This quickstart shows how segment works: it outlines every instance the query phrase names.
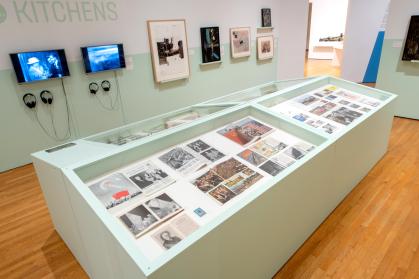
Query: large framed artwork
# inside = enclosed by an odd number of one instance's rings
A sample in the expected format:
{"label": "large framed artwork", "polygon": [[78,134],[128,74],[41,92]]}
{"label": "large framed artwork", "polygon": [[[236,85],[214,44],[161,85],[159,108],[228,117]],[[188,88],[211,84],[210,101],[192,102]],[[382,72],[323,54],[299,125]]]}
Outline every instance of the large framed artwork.
{"label": "large framed artwork", "polygon": [[209,63],[221,61],[221,53],[220,44],[219,31],[219,27],[204,27],[202,28],[201,29],[201,37],[202,59],[202,63]]}
{"label": "large framed artwork", "polygon": [[257,54],[258,60],[263,60],[272,59],[274,56],[274,38],[271,34],[270,36],[261,36],[257,38]]}
{"label": "large framed artwork", "polygon": [[186,28],[186,24],[185,20],[147,20],[150,48],[152,59],[155,82],[160,83],[188,78],[190,74],[190,70]]}
{"label": "large framed artwork", "polygon": [[419,16],[417,15],[411,17],[410,24],[408,32],[406,39],[403,55],[402,60],[407,61],[419,61]]}
{"label": "large framed artwork", "polygon": [[238,28],[231,28],[230,31],[231,50],[231,54],[232,58],[237,58],[246,57],[251,55],[251,46],[250,27],[240,27]]}

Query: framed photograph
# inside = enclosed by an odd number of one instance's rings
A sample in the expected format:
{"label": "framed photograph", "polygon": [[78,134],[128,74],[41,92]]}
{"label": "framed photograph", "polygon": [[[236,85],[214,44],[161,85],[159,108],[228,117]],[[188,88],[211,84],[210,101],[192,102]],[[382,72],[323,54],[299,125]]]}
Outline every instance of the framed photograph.
{"label": "framed photograph", "polygon": [[190,70],[186,28],[186,24],[185,20],[151,20],[147,22],[151,55],[152,59],[155,82],[160,83],[182,79],[187,79],[190,75]]}
{"label": "framed photograph", "polygon": [[261,8],[262,22],[262,27],[272,27],[271,18],[271,9],[269,8],[263,8],[262,10]]}
{"label": "framed photograph", "polygon": [[419,60],[419,17],[418,15],[416,16],[412,16],[411,18],[407,36],[406,39],[403,55],[402,60],[405,61],[415,61]]}
{"label": "framed photograph", "polygon": [[274,56],[274,38],[271,34],[271,36],[261,36],[257,38],[257,46],[258,60],[263,60],[272,59]]}
{"label": "framed photograph", "polygon": [[202,63],[209,63],[221,61],[221,53],[219,33],[219,27],[203,27],[205,28],[201,28],[201,39],[202,59]]}
{"label": "framed photograph", "polygon": [[230,30],[231,52],[232,58],[236,58],[247,57],[251,55],[251,40],[250,31],[251,31],[250,27],[242,27],[238,28],[231,28]]}

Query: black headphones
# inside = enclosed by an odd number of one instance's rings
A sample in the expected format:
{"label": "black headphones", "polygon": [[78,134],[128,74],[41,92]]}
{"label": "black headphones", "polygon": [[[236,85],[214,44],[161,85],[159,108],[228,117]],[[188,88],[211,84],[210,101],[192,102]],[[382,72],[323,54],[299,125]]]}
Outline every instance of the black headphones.
{"label": "black headphones", "polygon": [[36,98],[33,94],[29,93],[26,93],[23,97],[23,101],[28,108],[32,109],[36,107]]}
{"label": "black headphones", "polygon": [[110,91],[111,85],[111,83],[107,80],[103,80],[105,81],[102,81],[101,85],[102,89],[106,92]]}
{"label": "black headphones", "polygon": [[95,82],[91,82],[89,85],[89,90],[91,94],[95,94],[97,93],[99,89],[99,85]]}
{"label": "black headphones", "polygon": [[40,97],[43,103],[45,104],[49,104],[49,105],[53,103],[53,96],[51,92],[47,90],[43,90],[40,94]]}

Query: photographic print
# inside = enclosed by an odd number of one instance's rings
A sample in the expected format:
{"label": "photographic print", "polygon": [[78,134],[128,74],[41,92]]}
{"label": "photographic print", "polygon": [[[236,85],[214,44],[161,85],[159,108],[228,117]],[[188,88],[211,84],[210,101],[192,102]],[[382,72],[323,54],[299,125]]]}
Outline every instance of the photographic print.
{"label": "photographic print", "polygon": [[319,100],[319,99],[311,95],[307,95],[309,96],[303,96],[299,98],[297,98],[296,102],[299,103],[304,104],[302,105],[308,106],[314,103]]}
{"label": "photographic print", "polygon": [[337,129],[337,127],[330,124],[326,124],[326,125],[321,128],[325,131],[325,132],[329,134],[333,134]]}
{"label": "photographic print", "polygon": [[193,165],[197,162],[197,159],[191,154],[178,146],[167,153],[159,157],[160,160],[175,170],[182,172]]}
{"label": "photographic print", "polygon": [[269,8],[263,8],[262,10],[261,8],[262,23],[262,27],[272,27],[271,18],[271,9]]}
{"label": "photographic print", "polygon": [[219,27],[203,27],[205,28],[201,28],[201,37],[202,59],[202,63],[209,63],[214,62],[221,61],[221,53],[219,33]]}
{"label": "photographic print", "polygon": [[271,36],[263,36],[257,37],[257,54],[258,60],[263,60],[272,59],[274,56],[274,38],[271,34]]}
{"label": "photographic print", "polygon": [[157,231],[150,236],[154,239],[158,243],[160,247],[166,250],[170,249],[199,228],[199,225],[190,217],[184,213],[180,214],[174,218],[167,224],[158,229]]}
{"label": "photographic print", "polygon": [[306,152],[294,146],[289,148],[285,151],[285,154],[289,156],[294,159],[298,160],[304,157],[306,153]]}
{"label": "photographic print", "polygon": [[320,120],[316,120],[310,119],[305,122],[305,123],[315,128],[317,128],[324,124],[326,122],[324,122]]}
{"label": "photographic print", "polygon": [[158,83],[188,78],[190,74],[189,58],[185,20],[151,20],[147,22],[148,24],[149,40],[152,58],[155,81]]}
{"label": "photographic print", "polygon": [[210,148],[210,146],[201,140],[200,139],[186,145],[193,150],[198,153],[200,153]]}
{"label": "photographic print", "polygon": [[165,193],[159,196],[152,199],[146,202],[146,206],[155,214],[161,219],[163,219],[179,211],[183,208],[178,204],[169,196]]}
{"label": "photographic print", "polygon": [[257,166],[261,164],[267,160],[267,159],[255,152],[248,149],[245,149],[244,151],[238,154],[238,156],[255,166]]}
{"label": "photographic print", "polygon": [[272,137],[270,137],[256,143],[252,146],[249,148],[254,151],[255,151],[260,154],[267,158],[268,158],[276,154],[287,147],[287,144],[284,143],[279,141]]}
{"label": "photographic print", "polygon": [[352,123],[353,121],[361,116],[363,114],[352,110],[350,110],[344,107],[342,107],[337,110],[332,112],[328,115],[325,117],[336,122],[344,125],[348,125]]}
{"label": "photographic print", "polygon": [[225,155],[216,149],[215,148],[211,148],[211,149],[205,151],[200,154],[203,156],[207,159],[212,162],[214,162],[224,157]]}
{"label": "photographic print", "polygon": [[232,58],[237,58],[246,57],[251,55],[251,44],[250,31],[250,27],[242,27],[240,28],[231,28],[230,30],[231,52]]}
{"label": "photographic print", "polygon": [[320,106],[319,106],[310,111],[310,112],[319,116],[320,116],[329,111],[335,107],[336,107],[336,104],[329,102],[324,105]]}
{"label": "photographic print", "polygon": [[345,100],[342,100],[338,102],[339,104],[346,105],[350,105],[351,103],[350,102]]}
{"label": "photographic print", "polygon": [[153,239],[162,247],[167,250],[168,250],[174,246],[182,240],[182,238],[181,234],[176,231],[170,226],[165,226],[157,231],[157,232],[152,235]]}
{"label": "photographic print", "polygon": [[272,158],[271,157],[271,161],[277,164],[283,168],[285,169],[286,168],[290,166],[295,163],[295,160],[288,156],[282,153],[281,153],[276,156]]}
{"label": "photographic print", "polygon": [[364,107],[360,109],[362,111],[367,113],[371,111],[371,109]]}
{"label": "photographic print", "polygon": [[212,169],[213,171],[224,179],[228,179],[240,172],[244,171],[248,169],[248,167],[233,158],[228,159],[228,160],[221,163],[217,165]]}
{"label": "photographic print", "polygon": [[205,193],[219,185],[224,179],[219,176],[213,172],[209,171],[204,174],[192,182],[193,186],[194,185],[200,190]]}
{"label": "photographic print", "polygon": [[120,173],[115,173],[89,186],[90,189],[96,196],[105,206],[108,209],[113,207],[137,195],[141,194],[141,190],[124,176]]}
{"label": "photographic print", "polygon": [[250,177],[244,178],[243,176],[239,175],[236,177],[232,178],[223,185],[226,186],[226,187],[237,195],[241,194],[243,192],[248,189],[261,179],[264,177],[260,174],[255,172],[254,173],[249,176]]}
{"label": "photographic print", "polygon": [[135,237],[139,237],[140,235],[144,233],[153,225],[158,221],[143,205],[139,205],[139,206],[126,213],[119,218],[131,232]]}
{"label": "photographic print", "polygon": [[285,169],[285,168],[271,161],[267,161],[266,163],[260,166],[260,170],[261,169],[266,172],[272,176],[274,176],[278,175],[281,171]]}
{"label": "photographic print", "polygon": [[235,142],[243,146],[250,143],[255,140],[259,139],[259,138],[272,130],[272,128],[265,125],[255,120],[248,118],[239,121],[231,124],[222,129],[217,132],[218,133]]}
{"label": "photographic print", "polygon": [[208,193],[219,202],[223,204],[224,204],[236,196],[233,192],[226,187],[221,185],[222,186],[219,186],[213,190]]}
{"label": "photographic print", "polygon": [[364,100],[363,98],[360,102],[363,104],[368,105],[374,107],[378,107],[380,105],[380,101],[377,101],[369,99],[364,98]]}
{"label": "photographic print", "polygon": [[411,17],[408,31],[405,43],[405,45],[403,53],[402,60],[407,61],[412,61],[419,60],[419,16],[417,15]]}
{"label": "photographic print", "polygon": [[150,192],[156,190],[156,188],[159,188],[167,186],[173,183],[175,180],[173,179],[166,173],[161,169],[156,166],[150,162],[145,163],[140,165],[129,171],[130,179],[133,182],[144,191]]}

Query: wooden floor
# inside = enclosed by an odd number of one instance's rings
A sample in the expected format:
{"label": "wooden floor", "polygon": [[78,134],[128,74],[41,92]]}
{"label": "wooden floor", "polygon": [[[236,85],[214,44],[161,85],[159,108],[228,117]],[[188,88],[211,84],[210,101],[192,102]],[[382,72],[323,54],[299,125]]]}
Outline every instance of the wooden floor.
{"label": "wooden floor", "polygon": [[340,67],[338,67],[332,66],[332,60],[326,60],[310,59],[306,59],[305,69],[304,73],[306,77],[311,76],[316,76],[327,75],[331,76],[340,77],[341,73],[341,71]]}
{"label": "wooden floor", "polygon": [[[419,121],[396,118],[394,124],[388,153],[306,242],[274,278],[419,278]],[[71,278],[82,279],[87,277],[66,246],[54,230],[32,165],[23,167],[0,174],[0,278]]]}

